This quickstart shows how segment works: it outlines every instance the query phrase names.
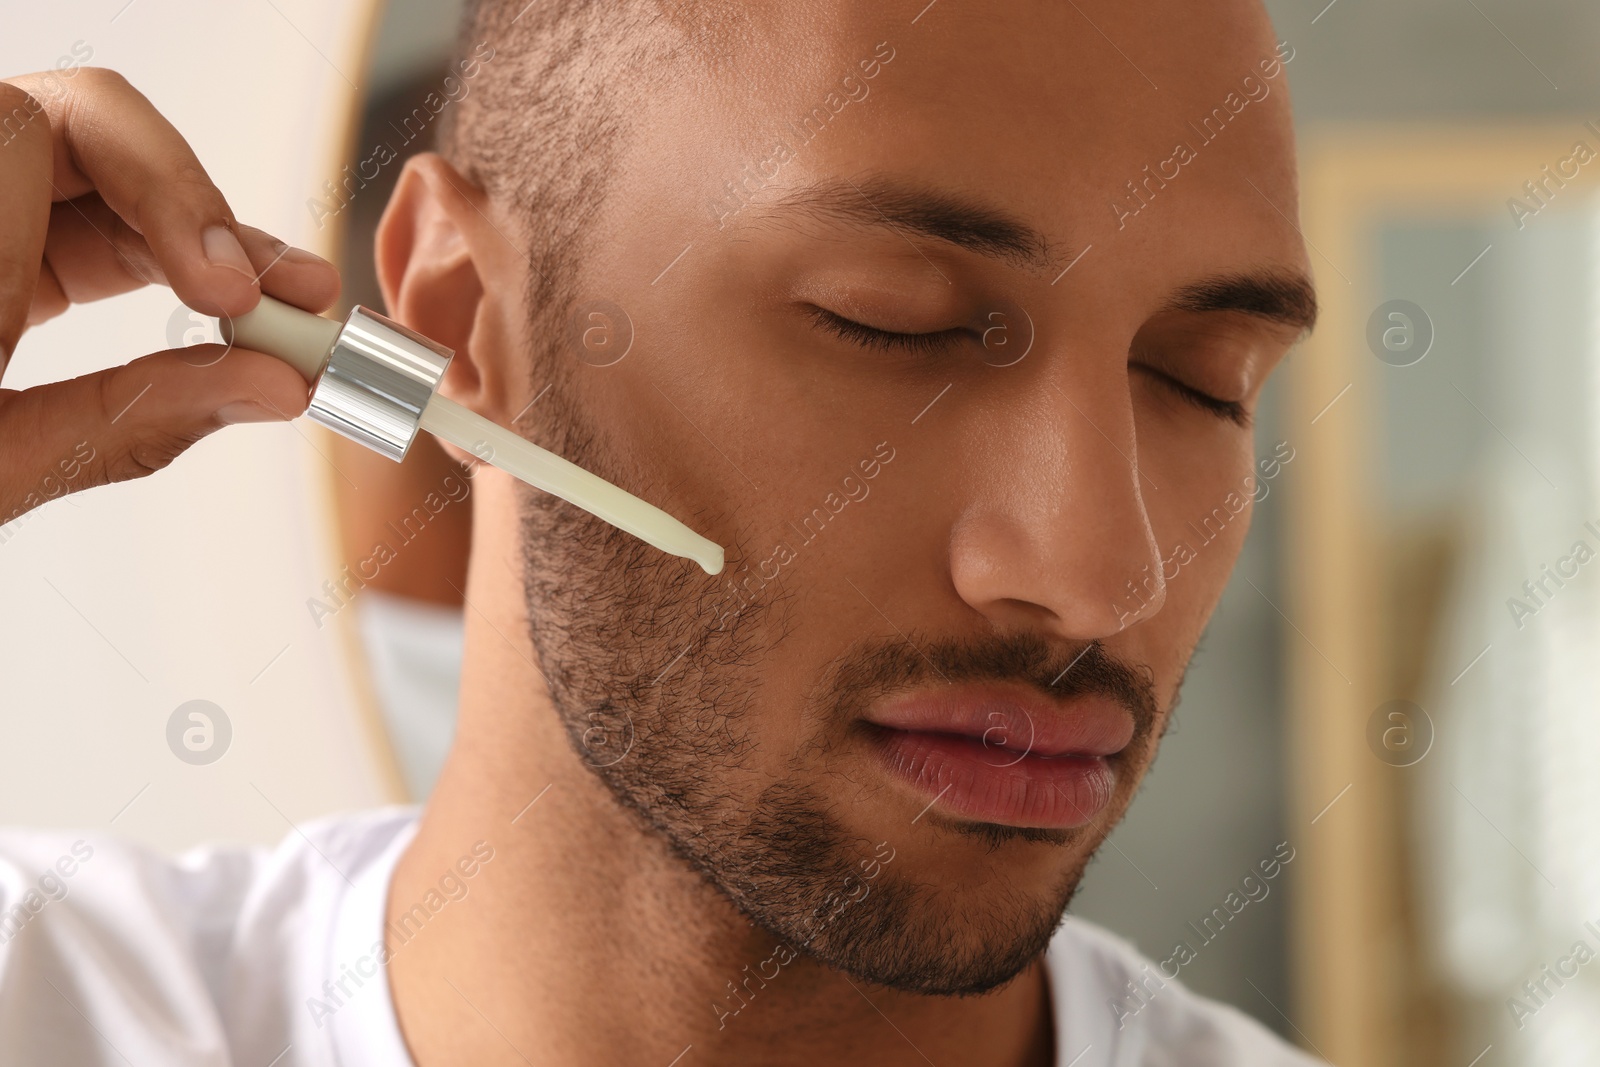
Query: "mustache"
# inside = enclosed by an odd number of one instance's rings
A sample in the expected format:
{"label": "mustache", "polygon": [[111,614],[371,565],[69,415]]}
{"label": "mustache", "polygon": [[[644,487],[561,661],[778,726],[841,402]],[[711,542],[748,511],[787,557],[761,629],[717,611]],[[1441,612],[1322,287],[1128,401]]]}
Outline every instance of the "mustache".
{"label": "mustache", "polygon": [[861,717],[873,702],[892,693],[924,685],[967,682],[1019,682],[1056,701],[1091,694],[1112,700],[1129,710],[1136,728],[1127,751],[1139,751],[1142,743],[1155,728],[1160,712],[1152,671],[1147,666],[1130,664],[1110,653],[1098,639],[1065,647],[1033,633],[1024,633],[968,639],[918,640],[917,635],[861,643],[835,661],[819,694],[823,703],[852,718]]}

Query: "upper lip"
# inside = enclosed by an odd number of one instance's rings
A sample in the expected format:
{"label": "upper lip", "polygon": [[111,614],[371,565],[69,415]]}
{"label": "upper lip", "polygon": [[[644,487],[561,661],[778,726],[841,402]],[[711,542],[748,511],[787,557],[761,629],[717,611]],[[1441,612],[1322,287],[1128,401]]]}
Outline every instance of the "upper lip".
{"label": "upper lip", "polygon": [[1134,733],[1133,717],[1121,702],[1090,692],[1055,701],[1019,684],[955,684],[901,694],[880,702],[864,717],[880,727],[912,732],[941,733],[969,737],[1000,749],[1042,757],[1115,755],[1128,745]]}

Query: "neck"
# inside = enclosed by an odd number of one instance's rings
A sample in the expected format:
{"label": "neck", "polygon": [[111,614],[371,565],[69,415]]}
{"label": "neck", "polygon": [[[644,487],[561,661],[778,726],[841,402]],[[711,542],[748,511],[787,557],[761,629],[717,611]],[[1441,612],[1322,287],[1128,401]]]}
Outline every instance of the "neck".
{"label": "neck", "polygon": [[[1036,963],[1003,990],[982,997],[950,998],[904,993],[861,981],[795,952],[748,920],[612,795],[573,751],[551,702],[527,634],[515,530],[500,517],[515,514],[506,478],[484,469],[475,478],[477,520],[467,589],[466,634],[457,740],[413,842],[397,867],[388,902],[389,977],[402,1030],[419,1067],[448,1063],[566,1065],[637,1063],[702,1067],[724,1063],[921,1065],[930,1062],[1021,1067],[1051,1063],[1053,1041],[1042,965]],[[422,928],[404,918],[431,894],[434,907]],[[439,892],[448,873],[457,877],[454,899]]]}

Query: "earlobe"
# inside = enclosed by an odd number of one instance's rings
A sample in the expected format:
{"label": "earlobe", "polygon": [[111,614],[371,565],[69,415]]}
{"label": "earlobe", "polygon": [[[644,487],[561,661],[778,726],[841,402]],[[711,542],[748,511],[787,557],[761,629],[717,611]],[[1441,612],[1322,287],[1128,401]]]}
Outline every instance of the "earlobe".
{"label": "earlobe", "polygon": [[486,300],[477,252],[487,225],[474,198],[484,196],[437,154],[425,153],[408,160],[379,225],[375,245],[377,275],[390,317],[456,351],[441,388],[445,395],[493,420],[506,405],[506,377],[493,361],[497,354],[474,342]]}

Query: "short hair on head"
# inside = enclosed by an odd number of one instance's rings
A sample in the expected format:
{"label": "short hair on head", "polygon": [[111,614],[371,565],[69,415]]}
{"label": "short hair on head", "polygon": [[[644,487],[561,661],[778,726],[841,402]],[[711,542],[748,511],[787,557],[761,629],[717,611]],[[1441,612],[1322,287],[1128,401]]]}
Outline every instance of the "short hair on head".
{"label": "short hair on head", "polygon": [[630,126],[630,104],[642,94],[672,90],[675,72],[712,69],[725,61],[735,34],[746,22],[745,4],[731,0],[466,0],[457,45],[459,54],[470,57],[483,45],[495,50],[474,77],[472,90],[447,112],[439,130],[441,155],[492,198],[512,207],[522,231],[508,236],[529,259],[528,311],[535,322],[556,322],[576,297],[589,225],[602,207]]}

